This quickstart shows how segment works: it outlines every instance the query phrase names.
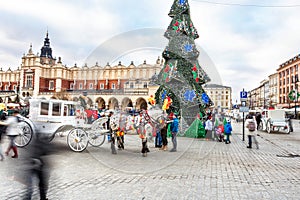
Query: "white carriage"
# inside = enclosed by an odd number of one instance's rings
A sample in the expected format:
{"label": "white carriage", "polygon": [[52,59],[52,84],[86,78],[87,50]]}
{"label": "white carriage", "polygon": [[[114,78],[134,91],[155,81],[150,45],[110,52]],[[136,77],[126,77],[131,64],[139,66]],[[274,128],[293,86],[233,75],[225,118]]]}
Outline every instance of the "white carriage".
{"label": "white carriage", "polygon": [[290,127],[288,119],[286,117],[285,110],[268,110],[264,111],[262,119],[258,129],[261,130],[266,131],[269,133],[271,133],[273,131],[279,131],[287,133],[290,133]]}
{"label": "white carriage", "polygon": [[19,147],[23,147],[30,143],[33,134],[45,134],[50,141],[55,137],[56,133],[63,132],[68,132],[67,139],[67,143],[71,150],[78,152],[83,152],[90,143],[93,146],[99,146],[103,144],[105,140],[105,136],[109,131],[106,125],[108,118],[104,117],[94,120],[91,124],[87,124],[88,122],[85,110],[78,102],[58,100],[50,99],[52,100],[34,99],[30,99],[29,119],[25,118],[19,123],[20,133],[16,140],[16,142]]}

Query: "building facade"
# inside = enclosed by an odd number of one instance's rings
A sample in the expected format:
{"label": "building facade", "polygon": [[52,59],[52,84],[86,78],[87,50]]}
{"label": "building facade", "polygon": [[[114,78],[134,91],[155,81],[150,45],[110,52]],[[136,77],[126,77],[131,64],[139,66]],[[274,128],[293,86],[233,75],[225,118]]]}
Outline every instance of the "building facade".
{"label": "building facade", "polygon": [[[299,81],[298,68],[300,64],[300,54],[280,65],[276,72],[268,76],[268,79],[264,80],[260,83],[260,86],[254,89],[249,92],[250,93],[249,100],[251,109],[264,108],[291,108],[299,105],[299,99],[296,99],[295,96],[296,93],[300,93],[298,90]],[[293,96],[292,100],[291,100],[290,96]]]}
{"label": "building facade", "polygon": [[147,98],[156,91],[157,86],[150,86],[149,83],[152,76],[160,72],[164,61],[158,58],[155,64],[151,65],[145,62],[139,65],[135,65],[132,61],[128,67],[119,62],[117,66],[110,66],[109,63],[105,66],[100,66],[96,62],[94,66],[88,66],[78,67],[76,64],[72,67],[68,67],[62,63],[61,57],[58,57],[58,61],[52,54],[52,50],[49,37],[47,32],[40,54],[34,54],[31,44],[27,54],[23,54],[21,66],[18,69],[13,71],[9,69],[6,71],[0,70],[0,92],[1,97],[0,101],[4,101],[4,98],[16,92],[20,93],[21,99],[30,98],[43,97],[47,99],[52,98],[56,98],[72,100],[77,100],[80,95],[86,96],[89,100],[88,104],[93,107],[111,109],[124,109],[127,107],[135,107],[136,109],[147,108]]}
{"label": "building facade", "polygon": [[269,76],[269,105],[271,108],[275,108],[275,105],[276,107],[279,101],[278,98],[279,97],[278,92],[278,73],[274,73],[270,75]]}
{"label": "building facade", "polygon": [[278,107],[290,107],[296,105],[294,104],[299,105],[298,101],[291,101],[288,96],[291,91],[294,90],[298,91],[299,80],[298,75],[298,68],[300,64],[300,54],[296,56],[295,56],[279,66],[277,70],[278,76],[278,86],[279,98]]}
{"label": "building facade", "polygon": [[231,87],[215,84],[205,84],[203,88],[214,103],[215,108],[220,109],[232,109],[232,91]]}

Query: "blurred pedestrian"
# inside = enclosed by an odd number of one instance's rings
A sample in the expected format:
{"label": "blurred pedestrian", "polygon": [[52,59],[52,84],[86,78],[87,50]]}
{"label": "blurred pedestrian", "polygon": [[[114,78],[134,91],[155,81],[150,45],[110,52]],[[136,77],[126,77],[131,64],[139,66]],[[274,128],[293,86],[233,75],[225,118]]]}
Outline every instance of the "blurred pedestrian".
{"label": "blurred pedestrian", "polygon": [[18,158],[18,152],[17,147],[15,143],[15,139],[16,137],[19,133],[18,125],[19,119],[19,112],[18,110],[14,110],[13,112],[13,116],[9,116],[5,122],[0,122],[0,125],[4,125],[8,126],[6,130],[6,133],[10,140],[9,145],[5,153],[7,157],[9,154],[10,150],[13,150],[14,154],[12,157],[13,158]]}
{"label": "blurred pedestrian", "polygon": [[[4,159],[4,157],[2,149],[1,140],[2,142],[2,137],[6,132],[7,126],[3,125],[0,125],[0,161],[3,161]],[[6,118],[7,114],[5,110],[3,110],[0,116],[0,120],[3,121],[4,121],[8,118],[7,117]]]}
{"label": "blurred pedestrian", "polygon": [[257,112],[255,118],[257,126],[256,129],[259,130],[259,128],[261,121],[262,116],[260,112]]}
{"label": "blurred pedestrian", "polygon": [[211,116],[208,116],[208,118],[205,123],[206,137],[206,139],[212,139],[212,137],[213,125],[211,120]]}
{"label": "blurred pedestrian", "polygon": [[50,174],[50,168],[49,161],[47,157],[50,153],[51,148],[50,147],[50,141],[47,134],[40,133],[36,133],[35,137],[34,137],[32,142],[29,146],[26,158],[24,167],[25,171],[25,177],[26,191],[25,195],[24,200],[32,200],[34,178],[38,180],[38,184],[40,196],[40,200],[47,200],[48,185]]}
{"label": "blurred pedestrian", "polygon": [[232,130],[231,121],[229,120],[227,120],[226,124],[224,126],[224,133],[226,137],[225,143],[227,144],[231,143],[230,138],[230,137]]}
{"label": "blurred pedestrian", "polygon": [[173,114],[172,117],[173,119],[171,120],[173,120],[171,124],[171,128],[172,138],[173,148],[169,151],[172,152],[176,152],[177,150],[177,137],[179,125],[179,121],[176,114]]}
{"label": "blurred pedestrian", "polygon": [[247,148],[252,148],[252,139],[253,141],[256,145],[257,149],[259,149],[258,142],[257,142],[255,134],[256,128],[257,127],[255,121],[256,123],[255,118],[250,115],[246,117],[245,125],[247,129],[246,132],[246,134],[248,138],[248,144]]}

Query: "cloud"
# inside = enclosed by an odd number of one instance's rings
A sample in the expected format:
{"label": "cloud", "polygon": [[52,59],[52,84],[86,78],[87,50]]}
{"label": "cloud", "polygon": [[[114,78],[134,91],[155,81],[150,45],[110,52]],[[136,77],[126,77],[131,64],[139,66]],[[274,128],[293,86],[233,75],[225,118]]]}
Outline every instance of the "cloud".
{"label": "cloud", "polygon": [[[17,68],[20,64],[23,53],[28,51],[30,43],[32,43],[34,52],[39,52],[48,28],[53,55],[62,57],[63,63],[72,66],[76,63],[80,66],[87,62],[87,58],[103,43],[123,33],[144,28],[155,28],[166,30],[172,19],[167,15],[172,5],[172,1],[146,0],[128,0],[124,1],[112,0],[90,0],[84,1],[80,0],[68,1],[55,0],[49,1],[23,0],[11,0],[9,1],[0,1],[0,37],[1,41],[0,54],[0,66],[4,68]],[[239,97],[239,91],[244,87],[247,91],[259,87],[259,82],[266,78],[272,73],[276,72],[278,66],[299,53],[300,29],[297,22],[300,17],[299,7],[291,8],[252,7],[234,6],[224,6],[204,3],[200,1],[190,0],[191,12],[191,18],[201,37],[195,41],[211,59],[220,74],[224,85],[233,87],[233,100]],[[124,58],[128,62],[132,60],[136,63],[145,60],[150,63],[155,61],[157,57],[156,52],[145,51],[136,54],[128,52]],[[112,58],[107,57],[97,60],[103,64],[120,57],[118,47],[130,45],[123,41],[121,43],[106,47],[106,51],[116,55]],[[169,41],[161,35],[153,37],[146,34],[134,42],[165,41],[161,43],[162,49]],[[286,1],[278,0],[267,4],[279,5],[296,4],[297,1],[290,0]],[[260,1],[246,0],[235,0],[234,3],[253,4],[266,4]]]}

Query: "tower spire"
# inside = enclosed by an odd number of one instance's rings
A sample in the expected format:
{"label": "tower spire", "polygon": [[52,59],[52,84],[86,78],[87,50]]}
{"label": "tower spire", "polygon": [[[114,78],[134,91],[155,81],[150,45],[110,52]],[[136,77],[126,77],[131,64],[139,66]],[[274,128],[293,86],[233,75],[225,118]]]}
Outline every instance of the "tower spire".
{"label": "tower spire", "polygon": [[52,55],[52,50],[50,46],[50,40],[48,36],[49,35],[48,33],[48,29],[46,33],[46,38],[45,38],[43,47],[41,49],[41,53],[40,57],[53,58]]}

